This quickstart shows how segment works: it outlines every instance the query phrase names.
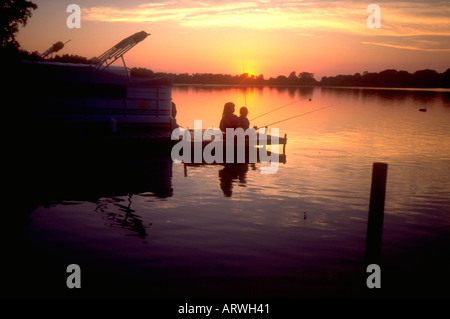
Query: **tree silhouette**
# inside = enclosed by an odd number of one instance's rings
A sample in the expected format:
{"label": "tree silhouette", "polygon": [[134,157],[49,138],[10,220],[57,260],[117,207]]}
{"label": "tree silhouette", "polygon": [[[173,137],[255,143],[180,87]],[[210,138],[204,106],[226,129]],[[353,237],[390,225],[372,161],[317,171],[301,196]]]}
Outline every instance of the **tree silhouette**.
{"label": "tree silhouette", "polygon": [[358,73],[354,75],[339,75],[332,77],[323,77],[320,82],[320,85],[325,86],[347,86],[370,87],[395,87],[404,88],[408,87],[417,88],[450,88],[449,77],[448,79],[450,69],[443,73],[439,73],[436,71],[427,69],[417,71],[412,74],[406,71],[399,71],[392,69],[388,69],[377,73],[370,73],[365,71],[362,76]]}
{"label": "tree silhouette", "polygon": [[314,78],[314,74],[309,72],[301,72],[298,76],[299,79],[298,83],[302,85],[313,85],[317,83],[317,82]]}
{"label": "tree silhouette", "polygon": [[[393,69],[389,69],[379,72],[372,72],[364,71],[363,74],[357,73],[350,75],[325,76],[318,82],[314,77],[314,73],[306,72],[291,72],[288,76],[282,75],[265,79],[263,74],[256,76],[245,73],[238,75],[203,73],[196,73],[190,74],[186,73],[174,74],[176,73],[155,72],[149,69],[138,67],[140,68],[133,67],[130,72],[132,77],[143,78],[163,78],[174,84],[209,84],[226,85],[251,86],[260,86],[264,85],[275,86],[291,86],[295,87],[330,86],[379,87],[416,88],[450,88],[450,68],[442,73],[430,69],[420,70],[413,73]],[[83,63],[88,64],[92,61],[82,56],[65,54],[54,58],[54,62],[77,63]],[[25,60],[39,60],[40,58],[37,52],[30,53],[20,50],[15,56]]]}
{"label": "tree silhouette", "polygon": [[296,82],[297,78],[296,72],[294,71],[290,73],[288,77],[289,81]]}
{"label": "tree silhouette", "polygon": [[28,18],[30,18],[33,10],[37,9],[37,5],[30,1],[26,0],[3,0],[0,9],[0,24],[1,50],[3,54],[12,54],[17,53],[20,46],[16,39],[16,34],[18,31],[20,25],[25,26],[27,22]]}

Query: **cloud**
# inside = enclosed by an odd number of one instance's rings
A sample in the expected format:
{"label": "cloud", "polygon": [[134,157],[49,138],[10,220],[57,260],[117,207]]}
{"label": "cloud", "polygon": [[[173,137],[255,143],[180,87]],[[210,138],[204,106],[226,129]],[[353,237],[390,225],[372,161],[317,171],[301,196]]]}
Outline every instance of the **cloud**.
{"label": "cloud", "polygon": [[395,41],[377,42],[363,41],[362,44],[381,46],[399,49],[419,51],[432,52],[450,52],[450,48],[443,48],[435,47],[440,44],[433,41],[413,41],[415,40],[406,41],[403,39]]}
{"label": "cloud", "polygon": [[84,8],[83,19],[90,21],[94,21],[115,22],[119,21],[126,22],[156,22],[163,21],[172,22],[181,25],[185,22],[199,17],[206,16],[212,17],[223,12],[234,12],[247,9],[258,4],[254,2],[238,2],[210,3],[199,1],[167,1],[169,2],[151,3],[143,3],[130,8],[126,8],[110,6],[97,6],[88,8]]}
{"label": "cloud", "polygon": [[331,30],[352,32],[351,30],[365,28],[365,7],[354,1],[351,6],[342,6],[341,2],[326,1],[318,2],[284,1],[257,1],[253,0],[241,2],[231,1],[202,1],[186,0],[184,1],[176,1],[145,3],[128,8],[109,6],[96,6],[83,9],[83,19],[89,21],[120,22],[168,22],[179,27],[200,28],[223,27],[233,27],[257,30],[288,30],[308,32],[312,29],[318,31]]}
{"label": "cloud", "polygon": [[366,10],[369,3],[354,0],[348,1],[296,1],[282,0],[278,1],[262,0],[250,0],[241,2],[221,0],[217,1],[206,1],[184,0],[182,1],[157,1],[141,3],[130,7],[96,6],[85,8],[83,12],[83,19],[88,21],[151,23],[167,23],[177,29],[234,28],[267,31],[291,31],[297,34],[316,36],[327,33],[335,33],[364,36],[372,38],[381,37],[391,37],[392,43],[381,41],[364,41],[365,44],[383,45],[393,47],[421,50],[448,50],[444,48],[430,48],[425,45],[407,45],[395,42],[401,37],[424,36],[441,36],[440,41],[445,44],[450,44],[450,7],[447,2],[438,0],[425,2],[407,1],[379,2],[381,9],[381,29],[369,29],[366,24],[366,20],[369,15]]}

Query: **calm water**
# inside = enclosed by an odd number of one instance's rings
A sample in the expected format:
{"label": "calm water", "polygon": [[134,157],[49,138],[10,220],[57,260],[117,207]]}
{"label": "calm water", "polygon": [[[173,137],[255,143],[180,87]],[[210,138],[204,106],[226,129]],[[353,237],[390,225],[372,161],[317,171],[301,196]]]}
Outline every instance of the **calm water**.
{"label": "calm water", "polygon": [[171,163],[170,154],[144,155],[129,154],[127,149],[105,150],[99,145],[98,153],[83,154],[75,163],[60,165],[65,159],[53,158],[55,165],[47,161],[45,168],[34,168],[39,174],[25,174],[17,189],[20,199],[11,212],[19,208],[24,212],[8,239],[12,256],[8,264],[12,272],[11,286],[2,292],[7,296],[73,296],[66,287],[66,265],[79,264],[82,272],[82,288],[79,293],[92,297],[276,297],[361,297],[366,293],[364,259],[372,164],[377,161],[389,163],[388,171],[381,264],[383,294],[390,297],[449,297],[450,171],[450,91],[313,88],[268,88],[174,87],[173,98],[178,110],[178,124],[192,128],[195,120],[203,120],[203,128],[218,127],[223,104],[229,101],[248,106],[250,119],[281,106],[279,110],[251,121],[252,125],[262,126],[311,111],[327,108],[272,125],[287,134],[286,163],[281,163],[277,174],[261,175],[262,163],[223,166],[219,165],[197,166]]}

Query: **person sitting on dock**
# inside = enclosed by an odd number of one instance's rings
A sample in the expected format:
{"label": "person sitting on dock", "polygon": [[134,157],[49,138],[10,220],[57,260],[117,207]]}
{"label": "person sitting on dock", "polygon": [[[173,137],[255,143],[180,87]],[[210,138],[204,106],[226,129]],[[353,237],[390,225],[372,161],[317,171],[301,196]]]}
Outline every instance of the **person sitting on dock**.
{"label": "person sitting on dock", "polygon": [[231,102],[227,102],[224,106],[222,117],[219,127],[220,127],[221,131],[226,132],[227,127],[228,128],[232,128],[234,129],[240,127],[241,125],[239,118],[234,114],[235,110],[235,104]]}
{"label": "person sitting on dock", "polygon": [[247,117],[248,113],[248,111],[247,107],[241,107],[240,110],[240,114],[239,118],[240,122],[240,126],[245,130],[249,128],[250,124],[250,123]]}

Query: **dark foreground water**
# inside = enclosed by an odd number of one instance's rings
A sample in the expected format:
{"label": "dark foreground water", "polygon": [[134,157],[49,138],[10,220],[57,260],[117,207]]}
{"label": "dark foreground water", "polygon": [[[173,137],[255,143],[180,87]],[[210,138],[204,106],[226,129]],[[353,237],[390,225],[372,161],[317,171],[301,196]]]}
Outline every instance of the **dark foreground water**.
{"label": "dark foreground water", "polygon": [[[288,136],[286,159],[274,174],[260,174],[264,164],[206,165],[173,164],[168,150],[136,150],[125,147],[113,149],[98,145],[89,152],[72,150],[71,154],[52,154],[48,149],[35,152],[5,172],[13,176],[9,189],[11,195],[5,197],[2,270],[4,277],[2,298],[88,297],[93,298],[191,298],[195,297],[258,298],[356,298],[372,296],[373,291],[367,288],[364,260],[372,164],[378,161],[388,163],[388,172],[381,258],[381,287],[377,295],[395,298],[449,298],[450,274],[449,238],[450,230],[450,92],[437,91],[391,90],[370,89],[270,88],[249,89],[214,87],[174,87],[173,97],[178,109],[178,124],[193,128],[193,120],[202,120],[204,128],[217,126],[224,102],[235,101],[237,108],[247,104],[250,119],[281,106],[286,107],[252,121],[252,125],[262,126],[324,107],[330,107],[272,125]],[[66,287],[67,267],[75,263],[81,268],[81,289],[74,291]]]}

